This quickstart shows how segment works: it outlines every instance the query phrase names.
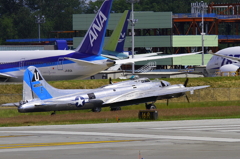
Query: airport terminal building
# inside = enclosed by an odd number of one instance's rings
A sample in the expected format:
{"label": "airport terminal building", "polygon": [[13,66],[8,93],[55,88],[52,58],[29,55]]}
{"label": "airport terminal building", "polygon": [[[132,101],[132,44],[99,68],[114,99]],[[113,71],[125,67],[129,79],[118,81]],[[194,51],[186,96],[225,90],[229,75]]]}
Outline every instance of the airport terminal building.
{"label": "airport terminal building", "polygon": [[[149,11],[139,12],[134,12],[134,18],[138,20],[134,27],[135,35],[135,53],[143,53],[151,51],[154,52],[163,52],[163,54],[174,54],[195,52],[202,50],[202,16],[200,3],[191,3],[191,13],[181,14],[177,14],[170,12],[153,12]],[[207,64],[212,55],[206,53],[209,51],[216,52],[220,49],[219,44],[225,44],[226,47],[237,45],[240,43],[239,29],[238,25],[240,21],[238,12],[239,8],[239,3],[219,4],[208,4],[204,3],[205,7],[203,16],[204,24],[204,33],[205,31],[204,40],[204,64]],[[157,65],[171,65],[175,66],[180,65],[202,65],[202,54],[198,55],[157,60]],[[75,14],[73,17],[73,30],[86,31],[95,15],[93,14]],[[106,42],[114,29],[122,13],[112,13],[110,16],[108,29],[105,42]],[[129,24],[128,33],[125,43],[125,50],[127,51],[131,50],[131,27]],[[81,41],[83,37],[73,37],[73,47],[76,47]],[[142,65],[147,62],[139,62],[135,65]]]}
{"label": "airport terminal building", "polygon": [[[202,46],[201,35],[173,35],[173,16],[172,12],[135,12],[135,17],[138,21],[135,26],[135,34],[134,38],[135,44],[135,53],[145,53],[149,51],[156,52],[161,52],[170,54],[179,53],[185,53],[194,51],[200,51]],[[195,55],[193,56],[181,57],[165,59],[161,60],[157,60],[157,65],[201,65],[201,55]],[[73,17],[73,30],[87,30],[90,24],[92,19],[94,18],[94,14],[74,14]],[[112,13],[109,20],[107,36],[105,42],[109,39],[110,33],[116,26],[122,14],[120,13]],[[217,35],[205,35],[205,47],[218,47],[218,40]],[[125,50],[130,52],[132,39],[131,32],[131,27],[129,24],[128,34],[125,41]],[[77,47],[83,38],[84,37],[73,37],[73,47]],[[207,63],[211,55],[205,54],[205,63]],[[143,65],[147,62],[139,62],[135,65]],[[180,52],[175,52],[180,48]],[[186,50],[185,48],[191,48],[190,50]],[[183,50],[185,52],[181,52]]]}

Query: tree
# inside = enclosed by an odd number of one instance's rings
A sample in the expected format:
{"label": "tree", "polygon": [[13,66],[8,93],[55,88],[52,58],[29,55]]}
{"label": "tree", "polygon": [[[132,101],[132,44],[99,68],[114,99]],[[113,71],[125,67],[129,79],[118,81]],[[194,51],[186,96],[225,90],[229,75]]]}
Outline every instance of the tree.
{"label": "tree", "polygon": [[13,21],[14,21],[12,17],[10,16],[4,15],[1,17],[0,30],[0,43],[2,43],[7,39],[14,38],[18,38],[17,35],[17,31],[14,26]]}

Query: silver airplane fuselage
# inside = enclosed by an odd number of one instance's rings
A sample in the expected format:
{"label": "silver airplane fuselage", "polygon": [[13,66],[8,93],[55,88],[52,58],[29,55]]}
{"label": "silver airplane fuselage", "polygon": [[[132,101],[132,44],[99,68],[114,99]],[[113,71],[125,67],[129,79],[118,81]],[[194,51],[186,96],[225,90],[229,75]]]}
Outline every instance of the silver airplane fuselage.
{"label": "silver airplane fuselage", "polygon": [[[144,98],[145,95],[155,91],[158,91],[164,89],[169,89],[185,87],[181,84],[175,85],[170,85],[170,83],[166,81],[154,80],[152,81],[147,78],[139,78],[141,79],[120,82],[107,85],[96,89],[80,90],[73,90],[72,93],[73,94],[60,96],[52,99],[29,101],[21,105],[18,109],[19,112],[25,112],[54,111],[69,110],[73,110],[92,109],[96,107],[115,107],[136,104],[152,102],[156,101],[158,99],[154,96],[151,96]],[[115,100],[116,97],[120,102],[112,104],[102,104],[108,101]],[[172,95],[171,96],[166,96],[165,99],[170,98],[177,97],[183,95],[183,93],[177,93],[176,96]],[[135,99],[129,101],[128,99]],[[123,100],[119,100],[120,97]]]}

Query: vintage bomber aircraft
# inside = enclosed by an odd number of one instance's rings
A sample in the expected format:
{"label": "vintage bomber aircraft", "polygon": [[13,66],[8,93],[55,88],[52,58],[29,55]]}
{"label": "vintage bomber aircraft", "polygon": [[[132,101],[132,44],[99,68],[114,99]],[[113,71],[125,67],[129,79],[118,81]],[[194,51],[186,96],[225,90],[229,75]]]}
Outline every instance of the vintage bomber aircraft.
{"label": "vintage bomber aircraft", "polygon": [[186,82],[183,86],[182,84],[172,85],[171,86],[169,82],[161,80],[152,80],[152,81],[147,78],[143,78],[115,83],[103,86],[99,88],[93,89],[58,89],[53,87],[46,82],[38,69],[33,66],[27,68],[24,74],[23,83],[23,100],[19,103],[18,107],[18,111],[22,113],[31,112],[54,111],[72,110],[92,109],[92,111],[96,112],[100,112],[102,107],[109,107],[113,110],[120,110],[120,106],[132,105],[134,104],[145,103],[147,109],[156,109],[154,102],[160,99],[166,99],[183,96],[186,92],[190,91],[193,92],[194,90],[209,87],[208,85],[204,86],[186,87]]}

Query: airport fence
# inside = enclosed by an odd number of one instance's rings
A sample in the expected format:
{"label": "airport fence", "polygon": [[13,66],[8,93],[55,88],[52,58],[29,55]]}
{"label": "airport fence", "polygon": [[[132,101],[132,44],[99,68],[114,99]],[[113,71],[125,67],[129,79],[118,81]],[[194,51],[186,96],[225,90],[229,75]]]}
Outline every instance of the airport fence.
{"label": "airport fence", "polygon": [[[204,88],[206,89],[196,90],[195,89],[194,94],[190,94],[190,92],[188,92],[186,93],[190,101],[190,102],[194,102],[213,101],[236,101],[240,100],[240,88]],[[22,94],[0,94],[0,104],[10,103],[14,103],[19,102],[22,98]],[[170,99],[171,102],[187,102],[187,100],[184,96],[182,97]],[[161,100],[157,102],[166,102],[165,100]]]}

